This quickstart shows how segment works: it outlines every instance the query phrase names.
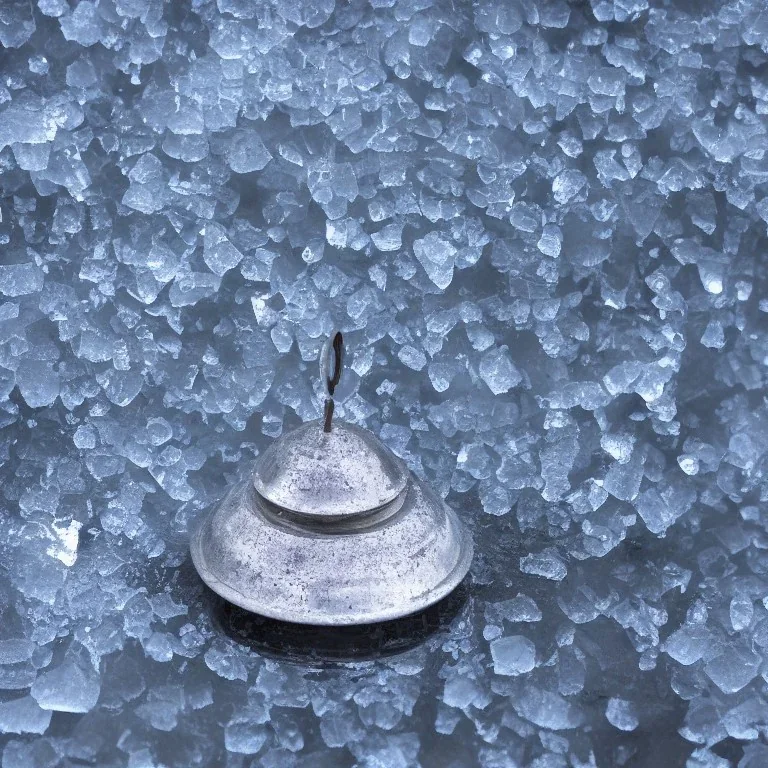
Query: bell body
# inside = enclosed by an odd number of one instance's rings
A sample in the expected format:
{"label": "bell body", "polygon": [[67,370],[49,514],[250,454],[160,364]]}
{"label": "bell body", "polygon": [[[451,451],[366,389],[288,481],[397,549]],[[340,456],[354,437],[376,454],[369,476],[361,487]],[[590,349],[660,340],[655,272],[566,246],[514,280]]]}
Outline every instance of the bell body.
{"label": "bell body", "polygon": [[310,422],[272,444],[256,464],[253,476],[237,485],[198,525],[191,539],[192,560],[204,581],[218,594],[240,607],[268,617],[296,623],[333,626],[374,623],[409,615],[432,605],[451,592],[467,574],[472,558],[472,539],[453,511],[407,471],[403,463],[368,431],[337,421],[330,432],[324,432],[320,422]]}

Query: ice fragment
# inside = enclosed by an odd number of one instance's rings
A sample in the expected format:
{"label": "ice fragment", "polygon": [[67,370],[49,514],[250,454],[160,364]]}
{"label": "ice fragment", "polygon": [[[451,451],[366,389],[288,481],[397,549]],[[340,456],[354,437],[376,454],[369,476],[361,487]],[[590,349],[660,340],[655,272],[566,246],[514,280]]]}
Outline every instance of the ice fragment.
{"label": "ice fragment", "polygon": [[606,717],[613,726],[623,731],[632,731],[636,729],[639,723],[635,708],[632,702],[619,698],[611,698],[608,702],[606,709]]}
{"label": "ice fragment", "polygon": [[531,671],[536,665],[536,652],[534,644],[524,636],[513,635],[494,639],[490,645],[494,670],[498,674],[508,676],[517,676]]}
{"label": "ice fragment", "polygon": [[42,289],[44,277],[41,269],[35,264],[31,262],[0,265],[0,293],[10,297],[24,296],[38,292]]}
{"label": "ice fragment", "polygon": [[41,674],[32,686],[31,694],[42,709],[76,713],[84,713],[89,711],[95,706],[100,694],[100,683],[98,675],[95,671],[71,660],[65,660],[58,666]]}
{"label": "ice fragment", "polygon": [[54,402],[60,392],[60,379],[59,375],[48,362],[37,360],[22,360],[16,372],[16,381],[23,398],[30,407],[37,408],[49,405]]}
{"label": "ice fragment", "polygon": [[426,272],[431,281],[439,288],[444,289],[449,286],[453,278],[454,266],[457,249],[446,239],[436,232],[430,232],[423,238],[415,241],[413,247],[414,253]]}
{"label": "ice fragment", "polygon": [[513,698],[513,707],[520,716],[536,725],[554,731],[576,728],[583,722],[583,715],[576,705],[572,704],[567,700],[558,694],[529,684],[518,697]]}
{"label": "ice fragment", "polygon": [[520,568],[523,573],[531,574],[555,581],[561,581],[567,576],[567,569],[565,564],[554,549],[549,549],[537,554],[529,554],[520,559]]}
{"label": "ice fragment", "polygon": [[496,395],[502,394],[519,385],[522,381],[522,376],[512,361],[506,346],[502,346],[487,351],[481,358],[479,369],[480,375],[492,392]]}
{"label": "ice fragment", "polygon": [[32,696],[28,695],[20,698],[13,699],[0,703],[0,733],[26,734],[41,734],[45,733],[50,723],[52,713],[41,708]]}
{"label": "ice fragment", "polygon": [[705,669],[706,673],[722,692],[729,694],[735,693],[745,687],[758,673],[762,661],[761,657],[748,648],[739,646],[729,649],[707,662]]}

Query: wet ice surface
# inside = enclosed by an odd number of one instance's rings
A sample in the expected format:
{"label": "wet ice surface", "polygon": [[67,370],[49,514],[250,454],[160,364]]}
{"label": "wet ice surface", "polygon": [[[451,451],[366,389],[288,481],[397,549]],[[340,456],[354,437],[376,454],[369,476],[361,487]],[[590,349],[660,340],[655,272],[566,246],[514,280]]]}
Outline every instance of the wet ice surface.
{"label": "wet ice surface", "polygon": [[[3,766],[386,766],[670,766],[755,768],[768,764],[768,518],[766,514],[768,307],[767,7],[763,1],[703,2],[482,0],[473,4],[423,0],[283,1],[11,0],[0,7],[3,72],[0,88],[0,456],[0,721]],[[471,584],[429,618],[341,636],[295,631],[231,612],[204,590],[188,560],[188,526],[276,435],[318,414],[317,354],[333,327],[343,329],[349,354],[337,414],[372,429],[460,512],[477,541]]]}

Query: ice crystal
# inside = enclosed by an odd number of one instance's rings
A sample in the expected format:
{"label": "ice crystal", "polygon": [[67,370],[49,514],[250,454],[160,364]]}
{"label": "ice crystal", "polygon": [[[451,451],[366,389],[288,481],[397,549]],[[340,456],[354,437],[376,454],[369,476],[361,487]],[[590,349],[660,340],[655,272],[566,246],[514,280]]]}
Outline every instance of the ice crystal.
{"label": "ice crystal", "polygon": [[[190,766],[670,765],[764,767],[768,639],[766,321],[768,14],[764,2],[445,0],[7,0],[0,5],[3,76],[0,86],[0,494],[0,745],[3,768],[67,765]],[[474,532],[477,552],[466,597],[432,634],[408,645],[396,631],[361,659],[360,637],[344,662],[318,670],[319,647],[295,649],[285,634],[266,648],[266,627],[234,618],[201,587],[187,556],[189,525],[273,438],[320,413],[315,366],[321,345],[334,327],[344,331],[348,353],[336,414],[373,430],[456,509]]]}

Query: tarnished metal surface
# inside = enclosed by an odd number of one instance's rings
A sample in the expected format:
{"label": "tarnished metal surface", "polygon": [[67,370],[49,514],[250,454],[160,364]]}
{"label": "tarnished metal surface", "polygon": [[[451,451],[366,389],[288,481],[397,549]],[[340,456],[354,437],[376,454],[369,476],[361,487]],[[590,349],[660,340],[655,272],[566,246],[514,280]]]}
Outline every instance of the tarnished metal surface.
{"label": "tarnished metal surface", "polygon": [[331,432],[324,432],[320,421],[310,422],[287,434],[268,448],[258,462],[254,474],[254,485],[259,494],[277,506],[310,516],[345,517],[369,511],[388,503],[404,490],[408,479],[408,471],[404,464],[371,433],[356,426],[335,420]]}
{"label": "tarnished metal surface", "polygon": [[325,527],[322,523],[304,527],[295,519],[266,504],[248,482],[238,484],[194,532],[191,546],[193,561],[203,580],[222,597],[250,611],[286,621],[320,625],[339,625],[372,623],[407,615],[432,605],[453,590],[465,576],[472,558],[472,540],[454,512],[413,477],[402,497],[392,502],[394,513],[361,518],[369,524],[342,529]]}

